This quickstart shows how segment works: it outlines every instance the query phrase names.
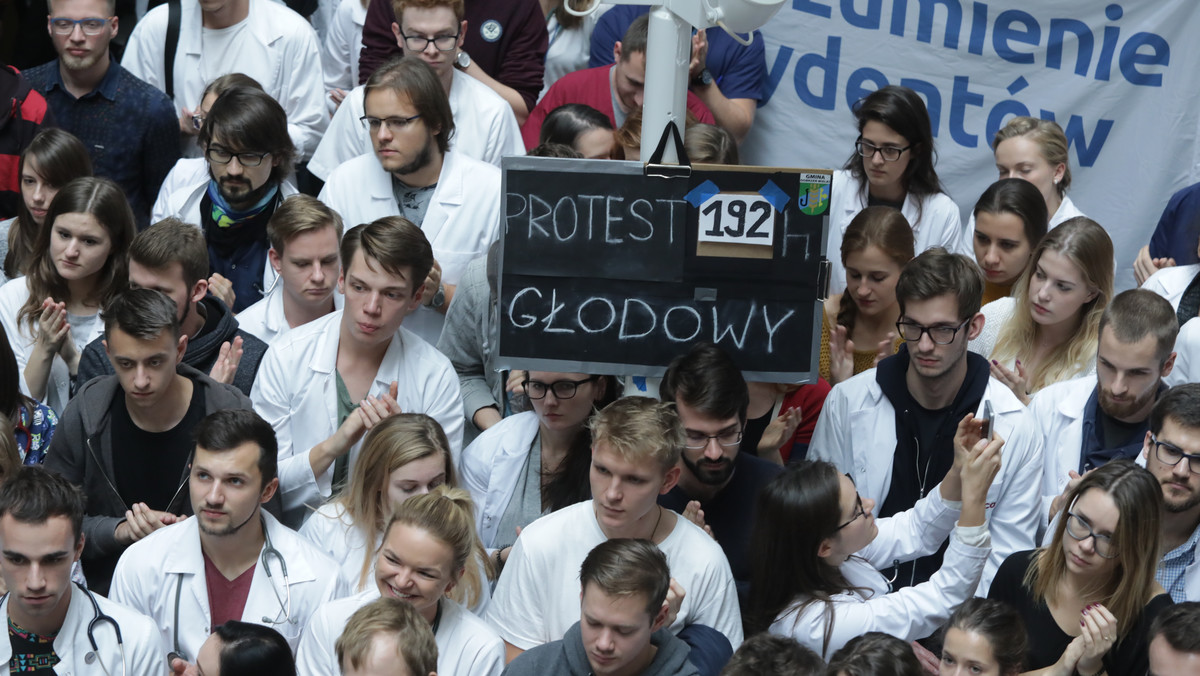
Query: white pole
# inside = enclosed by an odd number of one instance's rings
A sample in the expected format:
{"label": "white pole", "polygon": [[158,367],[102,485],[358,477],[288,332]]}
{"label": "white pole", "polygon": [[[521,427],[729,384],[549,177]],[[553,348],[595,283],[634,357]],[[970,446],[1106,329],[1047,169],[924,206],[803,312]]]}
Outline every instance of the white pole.
{"label": "white pole", "polygon": [[[641,162],[647,161],[661,137],[669,122],[675,122],[682,137],[686,118],[686,96],[688,89],[688,70],[691,54],[691,24],[662,5],[651,8],[649,18],[641,143]],[[662,161],[667,164],[679,164],[679,159],[673,143],[668,142]]]}

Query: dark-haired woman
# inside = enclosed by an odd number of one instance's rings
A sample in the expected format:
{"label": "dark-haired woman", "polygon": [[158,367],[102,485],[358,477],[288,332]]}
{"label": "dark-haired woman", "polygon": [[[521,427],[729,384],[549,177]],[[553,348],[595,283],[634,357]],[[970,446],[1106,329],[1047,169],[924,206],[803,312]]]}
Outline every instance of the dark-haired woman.
{"label": "dark-haired woman", "polygon": [[556,143],[571,147],[587,159],[608,159],[612,155],[615,142],[612,123],[606,115],[592,107],[579,103],[568,103],[556,108],[546,116],[539,133],[539,144]]}
{"label": "dark-haired woman", "polygon": [[481,542],[504,562],[517,536],[517,531],[544,514],[588,499],[590,495],[591,434],[586,425],[592,413],[617,399],[615,378],[593,374],[529,371],[523,382],[525,392],[531,402],[533,410],[508,417],[488,429],[463,451],[460,460],[461,482],[470,492],[476,507],[476,520]]}
{"label": "dark-haired woman", "polygon": [[838,255],[843,234],[855,215],[867,206],[890,206],[901,211],[912,227],[917,255],[930,247],[941,246],[952,252],[970,254],[969,238],[961,221],[958,207],[945,192],[934,168],[935,157],[934,143],[929,116],[923,100],[914,90],[897,86],[887,86],[866,96],[853,106],[859,134],[855,144],[855,150],[843,168],[834,174],[828,240],[825,251],[826,258],[831,262],[830,293],[837,293],[844,289],[845,273]]}
{"label": "dark-haired woman", "polygon": [[1034,185],[1022,179],[1009,178],[998,181],[987,188],[976,203],[972,216],[974,249],[976,260],[985,275],[984,304],[1009,296],[1015,283],[1029,264],[1034,250],[1047,232],[1048,215],[1043,198]]}
{"label": "dark-haired woman", "polygon": [[22,153],[18,166],[22,199],[16,217],[0,222],[0,259],[3,263],[3,274],[6,279],[13,279],[25,274],[25,267],[34,259],[35,243],[51,202],[59,190],[71,180],[92,175],[91,158],[81,141],[69,132],[56,128],[45,128],[36,135]]}
{"label": "dark-haired woman", "polygon": [[1018,613],[1008,604],[992,599],[972,598],[960,605],[949,618],[943,637],[943,647],[938,676],[1018,676],[1024,669],[1028,642],[1024,625]]}
{"label": "dark-haired woman", "polygon": [[[873,500],[860,498],[851,478],[824,461],[806,462],[785,471],[762,490],[757,501],[757,520],[751,538],[752,581],[747,620],[750,631],[764,630],[791,637],[826,657],[863,632],[881,631],[909,640],[932,634],[950,614],[952,609],[973,594],[991,549],[984,510],[987,492],[1000,464],[1001,439],[988,442],[978,439],[979,424],[969,416],[959,426],[955,441],[955,460],[938,488],[917,502],[913,509],[875,522]],[[953,530],[941,569],[927,582],[888,594],[889,584],[878,569],[935,552]]]}
{"label": "dark-haired woman", "polygon": [[102,334],[103,326],[99,316],[100,307],[128,286],[127,253],[136,229],[133,214],[122,190],[111,180],[87,177],[74,180],[62,188],[52,201],[34,247],[38,256],[28,265],[26,277],[9,281],[0,290],[0,323],[7,333],[23,375],[23,391],[61,413],[70,395],[70,384],[76,372],[83,347]]}

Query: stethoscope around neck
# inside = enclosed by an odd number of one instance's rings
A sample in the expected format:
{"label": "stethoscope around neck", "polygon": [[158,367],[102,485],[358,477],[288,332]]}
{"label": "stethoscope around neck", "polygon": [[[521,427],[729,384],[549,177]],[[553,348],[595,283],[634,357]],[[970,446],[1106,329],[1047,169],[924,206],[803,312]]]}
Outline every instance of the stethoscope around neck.
{"label": "stethoscope around neck", "polygon": [[[269,584],[280,606],[280,613],[273,619],[265,615],[261,617],[261,622],[266,625],[297,624],[297,620],[292,617],[290,586],[286,562],[281,553],[273,546],[265,518],[260,515],[264,540],[264,545],[260,559]],[[182,588],[185,573],[177,573],[174,607],[173,649],[168,655],[168,660],[181,659],[186,662],[190,661],[179,643],[180,609]],[[277,562],[282,578],[285,595],[281,596],[273,580],[270,563],[272,557]]]}
{"label": "stethoscope around neck", "polygon": [[[75,584],[78,588],[89,600],[93,608],[93,618],[88,622],[86,634],[91,650],[84,655],[84,662],[88,665],[98,663],[105,676],[113,676],[100,654],[98,643],[95,637],[95,631],[98,625],[105,623],[109,624],[114,631],[121,660],[121,676],[126,676],[127,670],[125,650],[123,644],[123,639],[119,625],[113,617],[103,612],[93,594],[82,585],[76,582]],[[0,603],[7,599],[7,593],[0,599]]]}

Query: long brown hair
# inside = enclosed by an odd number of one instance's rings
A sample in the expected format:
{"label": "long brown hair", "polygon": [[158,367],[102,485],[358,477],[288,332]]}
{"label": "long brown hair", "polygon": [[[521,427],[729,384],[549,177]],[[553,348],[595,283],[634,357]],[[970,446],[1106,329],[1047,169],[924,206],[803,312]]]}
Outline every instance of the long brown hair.
{"label": "long brown hair", "polygon": [[[46,183],[55,188],[60,188],[76,178],[91,176],[93,171],[90,156],[81,141],[69,132],[61,129],[50,127],[39,132],[21,154],[18,169],[18,177],[23,177],[27,162],[32,161],[37,167],[35,171]],[[3,273],[10,279],[26,274],[26,268],[34,258],[36,240],[40,228],[26,207],[23,193],[18,206],[18,214],[8,233],[8,251],[3,262]]]}
{"label": "long brown hair", "polygon": [[124,193],[115,182],[103,178],[84,177],[73,180],[61,189],[50,204],[43,227],[39,230],[34,249],[38,256],[31,261],[27,271],[28,298],[18,313],[18,324],[25,323],[31,335],[35,335],[44,299],[50,297],[60,302],[70,298],[68,285],[58,272],[50,252],[50,244],[54,223],[58,216],[71,213],[84,213],[92,215],[107,232],[111,245],[108,257],[88,298],[70,300],[91,301],[101,308],[128,286],[128,250],[135,233],[134,217]]}
{"label": "long brown hair", "polygon": [[[840,252],[843,267],[850,254],[863,251],[872,246],[876,246],[890,259],[902,268],[914,257],[915,244],[912,229],[906,218],[896,209],[883,206],[872,206],[862,210],[852,219],[843,236]],[[845,327],[852,333],[855,325],[858,308],[850,293],[843,292],[840,299],[836,323]]]}
{"label": "long brown hair", "polygon": [[356,588],[361,590],[367,583],[375,556],[373,544],[392,514],[386,493],[388,479],[395,470],[417,460],[436,455],[444,458],[445,483],[454,488],[457,484],[449,443],[443,429],[434,419],[422,413],[404,413],[387,418],[374,427],[366,436],[345,488],[335,502],[351,520],[367,544]]}
{"label": "long brown hair", "polygon": [[[1156,586],[1155,576],[1161,548],[1160,531],[1162,496],[1160,485],[1153,475],[1128,459],[1112,461],[1085,475],[1078,485],[1067,494],[1067,510],[1072,508],[1080,496],[1090,490],[1100,490],[1107,494],[1117,506],[1119,514],[1116,530],[1112,535],[1112,545],[1116,548],[1115,565],[1106,579],[1096,580],[1090,591],[1097,593],[1107,608],[1117,618],[1119,635],[1122,641],[1135,625],[1145,606],[1152,597]],[[1051,544],[1037,552],[1033,563],[1026,572],[1024,583],[1039,601],[1048,603],[1057,599],[1067,570],[1063,544],[1068,519],[1065,511],[1060,516]]]}

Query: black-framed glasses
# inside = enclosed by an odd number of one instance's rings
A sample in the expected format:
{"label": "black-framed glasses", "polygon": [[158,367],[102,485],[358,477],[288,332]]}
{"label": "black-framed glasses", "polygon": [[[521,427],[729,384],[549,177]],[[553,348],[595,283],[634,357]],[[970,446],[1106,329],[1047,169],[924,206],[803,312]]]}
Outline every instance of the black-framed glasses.
{"label": "black-framed glasses", "polygon": [[739,428],[727,430],[716,435],[708,435],[695,430],[685,430],[685,446],[693,450],[706,448],[711,440],[716,440],[718,444],[724,447],[732,447],[740,445],[743,435],[743,429]]}
{"label": "black-framed glasses", "polygon": [[1117,554],[1115,550],[1110,536],[1097,534],[1090,525],[1080,516],[1068,510],[1067,515],[1066,531],[1069,536],[1076,540],[1081,542],[1091,537],[1093,541],[1093,547],[1096,553],[1103,558],[1108,559],[1115,558]]}
{"label": "black-framed glasses", "polygon": [[866,141],[859,137],[855,143],[856,152],[863,158],[870,159],[875,153],[879,153],[885,161],[894,162],[899,160],[903,152],[907,151],[914,146],[911,144],[901,148],[893,146],[876,146]]}
{"label": "black-framed glasses", "polygon": [[895,325],[900,336],[904,340],[910,342],[919,342],[926,333],[936,345],[948,345],[954,341],[958,332],[971,320],[968,318],[956,326],[941,326],[927,327],[913,322],[899,321]]}
{"label": "black-framed glasses", "polygon": [[80,28],[85,35],[92,36],[99,35],[105,28],[109,22],[108,18],[93,17],[75,20],[66,18],[51,18],[50,25],[53,32],[58,35],[70,35],[77,24]]}
{"label": "black-framed glasses", "polygon": [[205,154],[208,160],[222,165],[229,164],[235,156],[242,167],[256,167],[262,164],[265,157],[271,154],[270,152],[239,152],[235,153],[219,147],[211,147],[207,149]]}
{"label": "black-framed glasses", "polygon": [[1191,473],[1196,474],[1200,474],[1200,455],[1188,454],[1178,447],[1167,442],[1159,441],[1152,433],[1150,439],[1155,448],[1155,453],[1158,460],[1163,463],[1172,467],[1177,466],[1180,461],[1186,459]]}
{"label": "black-framed glasses", "polygon": [[381,126],[386,127],[390,133],[397,133],[421,117],[422,115],[419,114],[407,117],[398,117],[398,116],[383,118],[379,118],[365,115],[359,118],[364,128],[373,134],[377,133]]}
{"label": "black-framed glasses", "polygon": [[537,400],[544,399],[548,392],[553,392],[556,399],[563,400],[572,398],[576,395],[577,389],[580,385],[597,380],[598,376],[593,375],[580,380],[561,380],[550,383],[546,383],[526,378],[523,382],[526,395],[531,399]]}
{"label": "black-framed glasses", "polygon": [[[865,516],[866,513],[863,507],[861,495],[856,492],[856,505],[852,516],[848,521],[836,527],[835,532],[837,532],[848,526],[861,517]],[[853,484],[853,478],[848,474],[846,474],[847,478],[850,478]]]}
{"label": "black-framed glasses", "polygon": [[431,42],[438,51],[447,52],[454,50],[456,47],[461,33],[457,33],[452,35],[439,35],[432,38],[415,35],[411,36],[401,33],[406,49],[412,52],[417,53],[424,51]]}

